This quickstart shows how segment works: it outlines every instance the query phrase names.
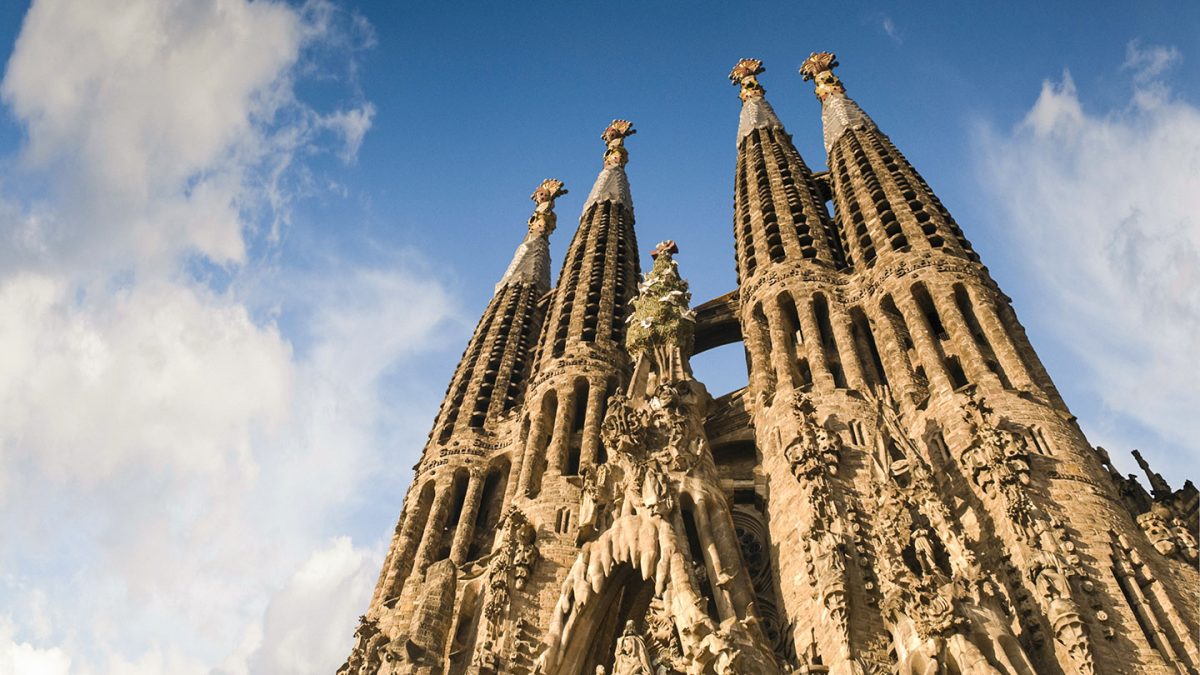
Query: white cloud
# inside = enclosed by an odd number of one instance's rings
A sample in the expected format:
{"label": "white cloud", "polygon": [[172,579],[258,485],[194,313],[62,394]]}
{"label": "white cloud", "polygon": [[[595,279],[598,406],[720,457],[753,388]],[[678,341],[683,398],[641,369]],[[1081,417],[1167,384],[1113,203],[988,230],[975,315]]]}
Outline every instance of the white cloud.
{"label": "white cloud", "polygon": [[[273,325],[252,323],[243,305],[194,287],[142,286],[74,304],[61,283],[21,277],[0,288],[0,310],[9,318],[0,334],[4,413],[0,423],[0,474],[10,478],[1,495],[0,566],[19,576],[17,587],[0,590],[21,607],[21,642],[69,654],[80,672],[204,672],[219,664],[236,673],[252,658],[262,665],[247,672],[327,672],[332,653],[347,646],[356,611],[361,612],[382,555],[354,549],[354,561],[369,572],[320,595],[303,573],[285,587],[286,577],[337,531],[339,514],[359,500],[365,481],[379,473],[400,475],[408,463],[387,463],[395,448],[419,448],[428,419],[413,416],[404,401],[385,400],[381,380],[391,369],[411,367],[452,315],[453,303],[437,283],[394,268],[326,268],[310,276],[291,274],[277,287],[264,288],[309,328],[303,349],[294,350]],[[284,663],[285,644],[300,632],[321,657],[302,670]],[[309,590],[307,615],[267,608],[288,604],[297,584]],[[329,555],[345,563],[349,539]],[[305,569],[334,565],[327,555]],[[420,395],[436,400],[436,388]]]}
{"label": "white cloud", "polygon": [[334,624],[348,629],[357,625],[356,617],[365,610],[377,578],[382,551],[370,552],[354,548],[348,538],[342,537],[334,540],[324,549],[314,553],[291,578],[286,587],[274,595],[266,612],[262,643],[249,660],[248,672],[327,673],[335,671],[348,654],[353,642],[350,630],[331,632],[327,627]]}
{"label": "white cloud", "polygon": [[1127,43],[1126,58],[1122,68],[1133,71],[1140,78],[1152,78],[1160,76],[1171,67],[1182,61],[1182,55],[1174,46],[1151,46],[1143,50],[1137,40]]}
{"label": "white cloud", "polygon": [[[372,40],[369,25],[324,0],[303,3],[189,0],[34,0],[7,68],[0,95],[28,136],[18,167],[0,174],[0,506],[0,604],[12,617],[0,623],[0,671],[101,673],[328,672],[340,662],[368,590],[382,551],[337,538],[370,479],[395,472],[394,448],[419,448],[429,419],[409,420],[411,409],[439,396],[417,379],[401,400],[385,399],[389,372],[412,367],[454,316],[455,302],[413,253],[371,251],[371,264],[309,250],[303,266],[290,267],[274,236],[298,197],[297,182],[311,189],[305,158],[324,151],[352,163],[375,113],[357,92],[325,114],[295,96],[297,79],[323,76],[323,63],[305,59],[310,49],[340,59]],[[220,291],[197,278],[196,266],[220,268]],[[284,654],[301,642],[305,651],[289,663]]]}
{"label": "white cloud", "polygon": [[0,617],[0,675],[65,675],[70,672],[71,660],[68,655],[58,648],[39,649],[26,642],[18,642],[13,639],[13,624],[10,617]]}
{"label": "white cloud", "polygon": [[881,27],[885,34],[890,38],[898,45],[902,44],[903,41],[893,20],[887,16],[883,16],[881,23]]}
{"label": "white cloud", "polygon": [[149,281],[118,289],[96,288],[81,292],[58,278],[25,273],[0,282],[0,314],[7,318],[0,326],[0,439],[9,439],[8,453],[29,451],[28,459],[48,475],[86,485],[110,479],[117,470],[133,463],[146,467],[172,466],[191,472],[210,473],[232,470],[254,472],[250,446],[255,427],[279,425],[286,417],[292,373],[290,348],[272,326],[257,327],[242,305],[196,287]]}
{"label": "white cloud", "polygon": [[[1173,96],[1160,75],[1181,57],[1174,48],[1141,48],[1131,43],[1126,64],[1136,73],[1128,106],[1104,112],[1087,111],[1068,72],[1057,82],[1044,82],[1039,97],[1021,124],[1009,132],[984,131],[980,140],[984,184],[991,190],[998,209],[997,224],[1019,240],[1020,252],[1044,299],[1037,317],[1086,367],[1089,388],[1112,414],[1148,431],[1139,437],[1191,449],[1199,433],[1200,363],[1195,356],[1200,350],[1200,189],[1200,109]],[[1089,427],[1095,441],[1122,446],[1139,435],[1126,424],[1123,431],[1095,419]],[[1190,457],[1165,458],[1160,470],[1178,469],[1177,476],[1200,458],[1193,451]]]}
{"label": "white cloud", "polygon": [[245,230],[254,226],[243,215],[270,197],[260,174],[264,167],[288,166],[292,154],[323,128],[342,135],[344,159],[352,159],[375,111],[369,104],[340,110],[325,116],[294,100],[291,71],[307,45],[330,36],[336,11],[327,3],[313,0],[298,10],[278,2],[217,1],[99,0],[82,4],[68,0],[37,0],[29,10],[0,88],[0,95],[29,133],[24,157],[29,168],[53,172],[58,217],[34,230],[38,240],[20,253],[32,254],[49,247],[59,268],[120,264],[168,264],[180,253],[197,252],[219,263],[245,262]]}

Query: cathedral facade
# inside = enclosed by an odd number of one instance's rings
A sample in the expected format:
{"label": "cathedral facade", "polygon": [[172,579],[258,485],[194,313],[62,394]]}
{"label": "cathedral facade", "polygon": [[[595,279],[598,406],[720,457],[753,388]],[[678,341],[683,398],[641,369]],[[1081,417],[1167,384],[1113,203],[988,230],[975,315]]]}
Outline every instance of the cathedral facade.
{"label": "cathedral facade", "polygon": [[[951,215],[897,147],[844,91],[832,53],[816,53],[800,68],[820,99],[828,172],[811,171],[763,94],[761,61],[745,58],[729,75],[740,90],[733,224],[738,285],[732,292],[694,307],[671,241],[655,246],[650,272],[641,274],[625,142],[636,130],[622,119],[604,130],[604,159],[553,287],[548,243],[564,183],[548,179],[536,190],[528,230],[457,366],[421,457],[372,599],[340,673],[535,673],[566,675],[756,673],[1053,674],[1200,672],[1200,574],[1197,570],[1197,492],[1190,482],[1176,490],[1144,464],[1151,490],[1117,472],[1102,449],[1091,447],[1040,362],[1009,303]],[[749,386],[716,399],[692,376],[691,356],[735,341],[745,344]]]}

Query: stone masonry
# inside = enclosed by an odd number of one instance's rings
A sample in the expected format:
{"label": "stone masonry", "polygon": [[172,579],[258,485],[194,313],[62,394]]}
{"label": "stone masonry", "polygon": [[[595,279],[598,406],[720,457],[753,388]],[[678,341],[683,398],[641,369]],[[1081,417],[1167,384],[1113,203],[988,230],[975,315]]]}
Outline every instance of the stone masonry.
{"label": "stone masonry", "polygon": [[[828,172],[811,171],[765,97],[762,62],[744,58],[729,75],[740,91],[733,225],[738,289],[693,308],[672,241],[655,247],[651,272],[641,275],[625,146],[635,127],[617,119],[604,131],[605,155],[554,287],[550,283],[549,237],[556,228],[555,200],[568,193],[560,180],[545,180],[537,189],[527,233],[462,355],[420,460],[369,608],[357,627],[353,651],[338,673],[633,675],[736,673],[952,674],[1199,673],[1200,611],[1197,535],[1199,495],[1190,480],[1176,490],[1135,452],[1151,488],[1117,472],[1104,449],[1091,447],[1041,364],[1011,306],[951,215],[912,165],[844,89],[831,53],[814,53],[800,69],[820,100]],[[749,386],[715,400],[692,374],[691,356],[735,341],[745,344]]]}

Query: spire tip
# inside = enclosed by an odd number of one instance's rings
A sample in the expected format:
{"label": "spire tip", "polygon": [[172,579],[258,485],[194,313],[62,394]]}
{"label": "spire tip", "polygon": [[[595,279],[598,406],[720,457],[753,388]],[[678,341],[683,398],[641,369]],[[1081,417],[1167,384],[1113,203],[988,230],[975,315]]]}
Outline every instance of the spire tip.
{"label": "spire tip", "polygon": [[750,98],[758,98],[764,96],[765,90],[757,80],[756,76],[764,72],[765,68],[761,60],[750,58],[743,58],[734,66],[729,75],[731,82],[742,87],[739,96],[744,102]]}
{"label": "spire tip", "polygon": [[815,81],[815,94],[822,102],[833,93],[845,93],[845,90],[839,78],[833,73],[833,69],[839,65],[835,54],[830,52],[812,52],[799,69],[804,81]]}
{"label": "spire tip", "polygon": [[628,153],[624,146],[624,139],[637,133],[631,121],[620,119],[614,119],[603,133],[601,138],[605,141],[607,147],[604,156],[604,166],[624,166],[628,160]]}
{"label": "spire tip", "polygon": [[530,232],[547,236],[554,231],[556,224],[556,215],[553,210],[557,198],[568,193],[562,180],[548,178],[543,181],[530,197],[536,204],[535,210],[528,222]]}

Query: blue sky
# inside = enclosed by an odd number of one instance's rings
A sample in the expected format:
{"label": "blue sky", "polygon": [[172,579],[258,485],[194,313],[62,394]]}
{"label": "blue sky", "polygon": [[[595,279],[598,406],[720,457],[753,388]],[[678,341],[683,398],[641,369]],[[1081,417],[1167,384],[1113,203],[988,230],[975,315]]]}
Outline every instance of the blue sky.
{"label": "blue sky", "polygon": [[[1090,437],[1132,472],[1126,451],[1138,446],[1174,484],[1197,474],[1200,270],[1200,6],[1190,2],[1100,3],[557,3],[518,12],[499,3],[293,2],[122,0],[39,0],[0,7],[0,40],[7,52],[0,104],[0,532],[0,673],[331,672],[345,656],[355,617],[365,606],[420,447],[464,343],[525,230],[532,190],[546,176],[567,181],[551,251],[561,254],[601,160],[600,132],[615,116],[632,119],[640,132],[627,143],[641,250],[673,237],[697,302],[733,289],[731,207],[738,97],[726,74],[742,56],[764,60],[767,95],[811,167],[824,168],[818,103],[795,69],[812,50],[836,51],[847,89],[918,168],[955,216],[1017,308],[1041,357]],[[741,351],[734,345],[697,358],[697,372],[718,395],[745,383]]]}

